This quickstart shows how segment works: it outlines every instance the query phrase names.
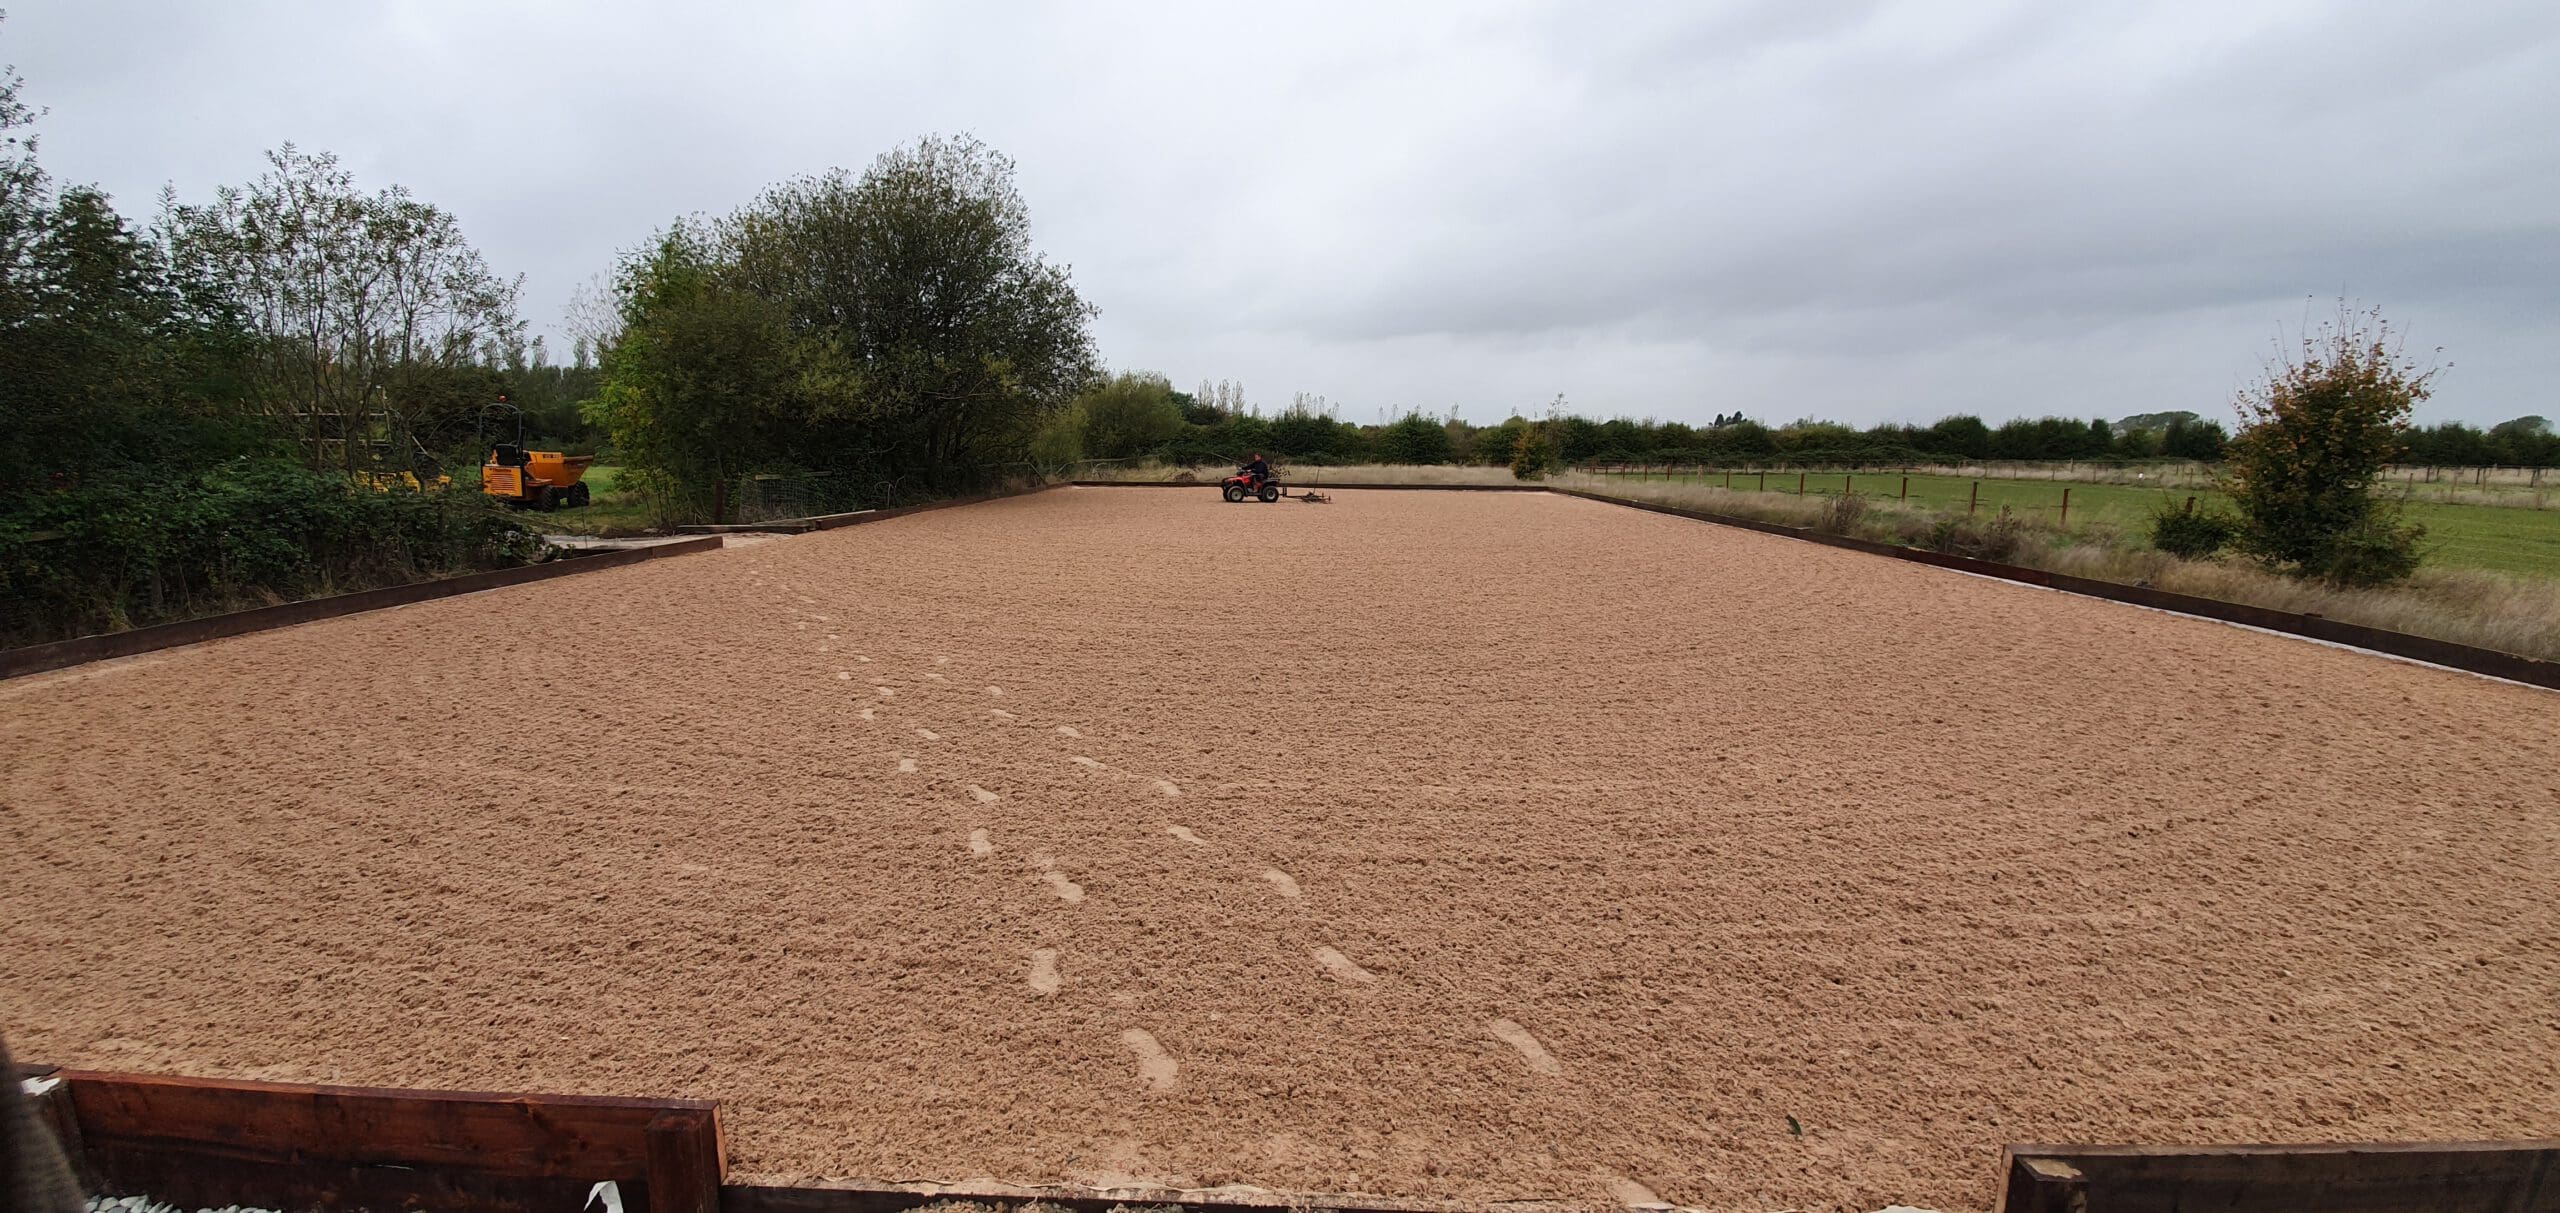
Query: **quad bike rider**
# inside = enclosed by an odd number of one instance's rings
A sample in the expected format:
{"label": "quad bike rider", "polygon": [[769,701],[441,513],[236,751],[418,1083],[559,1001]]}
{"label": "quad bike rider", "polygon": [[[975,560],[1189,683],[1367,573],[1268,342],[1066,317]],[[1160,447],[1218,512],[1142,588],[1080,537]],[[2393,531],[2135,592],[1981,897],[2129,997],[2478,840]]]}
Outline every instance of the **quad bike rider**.
{"label": "quad bike rider", "polygon": [[1222,483],[1222,493],[1227,502],[1239,502],[1251,497],[1266,503],[1278,501],[1285,493],[1277,481],[1269,463],[1258,453],[1254,453],[1240,468],[1237,474],[1226,478]]}

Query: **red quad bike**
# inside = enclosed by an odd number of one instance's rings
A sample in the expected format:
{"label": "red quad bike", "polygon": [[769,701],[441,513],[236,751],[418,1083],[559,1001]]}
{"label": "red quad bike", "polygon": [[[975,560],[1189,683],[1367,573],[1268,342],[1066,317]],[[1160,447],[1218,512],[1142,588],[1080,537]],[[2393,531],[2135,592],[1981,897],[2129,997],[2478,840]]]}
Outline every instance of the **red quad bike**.
{"label": "red quad bike", "polygon": [[1266,477],[1240,472],[1222,480],[1222,491],[1225,501],[1232,503],[1244,501],[1250,497],[1265,503],[1276,502],[1287,494],[1275,477]]}

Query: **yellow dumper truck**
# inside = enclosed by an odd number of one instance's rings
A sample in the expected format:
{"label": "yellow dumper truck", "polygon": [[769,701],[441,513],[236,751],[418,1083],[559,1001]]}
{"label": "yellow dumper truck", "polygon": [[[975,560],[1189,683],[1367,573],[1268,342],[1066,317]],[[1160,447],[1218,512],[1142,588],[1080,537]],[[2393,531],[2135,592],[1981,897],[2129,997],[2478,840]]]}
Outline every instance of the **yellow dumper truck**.
{"label": "yellow dumper truck", "polygon": [[550,451],[529,451],[524,445],[522,410],[502,399],[489,409],[503,409],[515,415],[516,433],[515,441],[493,443],[482,469],[482,492],[516,506],[547,511],[585,506],[590,500],[590,489],[581,479],[595,457]]}

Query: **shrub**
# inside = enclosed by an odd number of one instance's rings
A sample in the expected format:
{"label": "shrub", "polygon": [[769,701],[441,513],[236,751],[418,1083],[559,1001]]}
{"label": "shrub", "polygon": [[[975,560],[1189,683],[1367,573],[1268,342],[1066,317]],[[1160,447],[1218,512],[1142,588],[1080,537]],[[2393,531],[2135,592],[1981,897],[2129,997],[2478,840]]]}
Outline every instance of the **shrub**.
{"label": "shrub", "polygon": [[2004,507],[1998,516],[1986,522],[1967,516],[1947,515],[1935,520],[1918,546],[1949,554],[2002,563],[2010,562],[2023,547],[2027,532],[2027,523]]}
{"label": "shrub", "polygon": [[547,550],[538,533],[497,503],[469,489],[382,492],[282,461],[235,462],[197,476],[104,480],[16,501],[0,514],[0,644],[33,643],[285,600],[538,560]]}
{"label": "shrub", "polygon": [[[1092,387],[1077,399],[1071,411],[1076,416],[1079,448],[1075,456],[1058,462],[1073,462],[1080,458],[1121,459],[1156,453],[1181,434],[1186,425],[1170,384],[1164,376],[1152,372],[1123,373]],[[1049,438],[1052,455],[1060,444],[1057,438]]]}
{"label": "shrub", "polygon": [[1536,480],[1544,477],[1552,462],[1552,450],[1535,427],[1521,429],[1515,442],[1509,467],[1517,480]]}
{"label": "shrub", "polygon": [[1851,535],[1868,511],[1868,504],[1865,498],[1853,492],[1826,499],[1814,524],[1815,529],[1838,535]]}
{"label": "shrub", "polygon": [[2150,543],[2153,548],[2187,559],[2204,559],[2220,551],[2236,537],[2242,527],[2239,519],[2217,511],[2196,512],[2189,504],[2187,508],[2164,508],[2154,513],[2150,528]]}
{"label": "shrub", "polygon": [[2414,574],[2422,558],[2418,545],[2426,529],[2416,524],[2401,525],[2395,506],[2379,504],[2353,527],[2330,537],[2311,563],[2319,579],[2344,588],[2373,587],[2402,581]]}
{"label": "shrub", "polygon": [[2228,446],[2230,488],[2241,517],[2240,546],[2272,566],[2302,576],[2330,579],[2377,577],[2396,567],[2403,577],[2416,568],[2415,538],[2401,536],[2387,510],[2378,510],[2371,490],[2378,473],[2403,449],[2413,406],[2429,397],[2434,373],[2403,357],[2387,322],[2375,311],[2358,312],[2342,307],[2340,316],[2303,338],[2299,351],[2276,365],[2236,402],[2247,424]]}

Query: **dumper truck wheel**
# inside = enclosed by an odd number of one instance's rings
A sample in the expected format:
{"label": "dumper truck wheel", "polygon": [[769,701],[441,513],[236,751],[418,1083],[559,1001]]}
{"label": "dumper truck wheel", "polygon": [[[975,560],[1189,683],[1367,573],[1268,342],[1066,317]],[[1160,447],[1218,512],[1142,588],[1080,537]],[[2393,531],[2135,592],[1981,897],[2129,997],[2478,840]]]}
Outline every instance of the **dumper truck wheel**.
{"label": "dumper truck wheel", "polygon": [[571,508],[578,508],[588,505],[591,497],[590,488],[583,481],[570,487],[568,491],[568,498],[566,505]]}

